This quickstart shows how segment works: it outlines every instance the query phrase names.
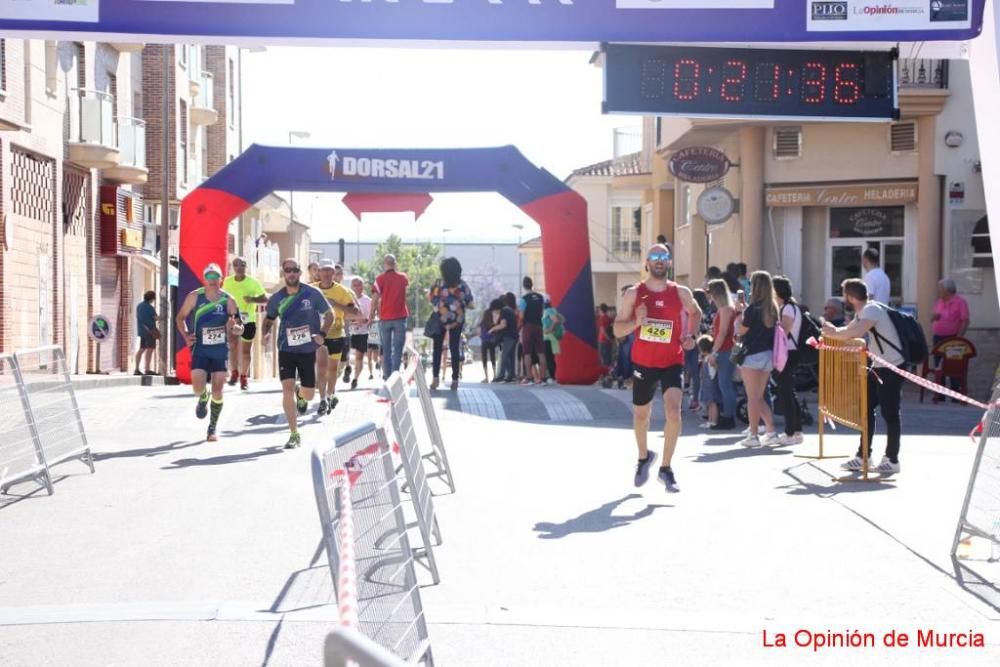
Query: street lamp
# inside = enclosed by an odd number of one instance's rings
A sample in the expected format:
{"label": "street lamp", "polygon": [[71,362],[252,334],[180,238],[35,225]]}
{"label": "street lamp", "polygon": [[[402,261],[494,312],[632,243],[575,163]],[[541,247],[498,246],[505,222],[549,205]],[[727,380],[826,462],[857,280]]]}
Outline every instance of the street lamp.
{"label": "street lamp", "polygon": [[[289,234],[289,240],[293,256],[296,252],[295,233],[294,202],[294,191],[289,191],[289,205],[290,211]],[[306,139],[311,136],[310,132],[301,130],[290,130],[288,133],[288,142],[290,146],[293,144],[293,138]]]}
{"label": "street lamp", "polygon": [[522,234],[524,227],[524,225],[520,223],[512,223],[512,227],[518,230],[518,244],[517,248],[518,260],[518,276],[516,281],[518,286],[523,278],[522,257],[520,246],[522,242]]}

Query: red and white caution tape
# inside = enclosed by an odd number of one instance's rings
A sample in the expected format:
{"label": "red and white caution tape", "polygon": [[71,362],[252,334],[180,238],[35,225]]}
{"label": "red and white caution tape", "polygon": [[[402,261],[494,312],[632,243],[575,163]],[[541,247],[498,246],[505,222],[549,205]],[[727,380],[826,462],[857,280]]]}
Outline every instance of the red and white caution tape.
{"label": "red and white caution tape", "polygon": [[339,562],[337,599],[341,626],[357,630],[359,626],[357,604],[357,579],[355,557],[355,541],[350,489],[352,485],[344,471],[336,471],[334,475],[337,481],[337,491],[340,502],[340,515],[338,535],[339,539]]}

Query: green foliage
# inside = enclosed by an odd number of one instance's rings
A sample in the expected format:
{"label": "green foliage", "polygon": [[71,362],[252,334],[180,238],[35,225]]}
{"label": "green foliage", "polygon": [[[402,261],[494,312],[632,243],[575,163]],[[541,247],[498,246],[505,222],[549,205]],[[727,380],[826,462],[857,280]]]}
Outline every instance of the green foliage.
{"label": "green foliage", "polygon": [[350,267],[351,272],[364,278],[370,286],[382,271],[382,258],[387,254],[393,254],[397,260],[397,270],[407,274],[409,281],[407,300],[410,316],[407,324],[409,328],[422,327],[430,313],[430,306],[427,295],[435,280],[439,277],[440,246],[429,243],[404,246],[399,236],[391,234],[387,239],[376,246],[373,261],[361,261]]}

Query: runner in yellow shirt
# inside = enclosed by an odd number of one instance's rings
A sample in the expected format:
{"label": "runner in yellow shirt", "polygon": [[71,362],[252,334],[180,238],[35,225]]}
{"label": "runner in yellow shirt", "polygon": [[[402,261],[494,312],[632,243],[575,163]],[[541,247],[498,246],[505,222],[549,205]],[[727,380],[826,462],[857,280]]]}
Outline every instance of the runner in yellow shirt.
{"label": "runner in yellow shirt", "polygon": [[317,349],[317,378],[320,395],[318,414],[323,415],[334,410],[338,402],[335,394],[339,363],[347,342],[345,334],[345,320],[363,319],[363,315],[358,307],[353,292],[341,284],[343,277],[343,267],[328,259],[322,259],[319,264],[320,281],[316,286],[333,308],[334,320],[326,334],[324,343],[325,347]]}
{"label": "runner in yellow shirt", "polygon": [[222,289],[234,298],[242,322],[244,326],[242,335],[238,337],[234,336],[229,345],[229,362],[231,373],[228,383],[231,387],[239,381],[241,390],[247,390],[252,347],[256,332],[257,304],[266,304],[268,299],[265,289],[258,279],[247,275],[247,262],[241,257],[235,257],[232,262],[233,273],[225,278]]}

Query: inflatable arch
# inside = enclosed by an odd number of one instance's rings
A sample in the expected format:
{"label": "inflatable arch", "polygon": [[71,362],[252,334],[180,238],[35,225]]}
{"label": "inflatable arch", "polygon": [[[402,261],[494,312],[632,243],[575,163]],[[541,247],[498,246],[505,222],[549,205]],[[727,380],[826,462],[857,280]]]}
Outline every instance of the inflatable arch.
{"label": "inflatable arch", "polygon": [[[181,205],[180,264],[179,298],[201,285],[201,269],[211,261],[226,267],[228,223],[273,190],[413,194],[440,192],[498,192],[540,224],[544,258],[545,288],[555,306],[566,318],[566,333],[562,343],[556,380],[565,384],[592,384],[600,375],[591,271],[586,200],[548,172],[533,165],[513,146],[473,149],[371,149],[276,147],[254,145],[184,198]],[[179,342],[176,361],[178,379],[189,381],[190,351]],[[511,286],[516,294],[521,286]]]}

